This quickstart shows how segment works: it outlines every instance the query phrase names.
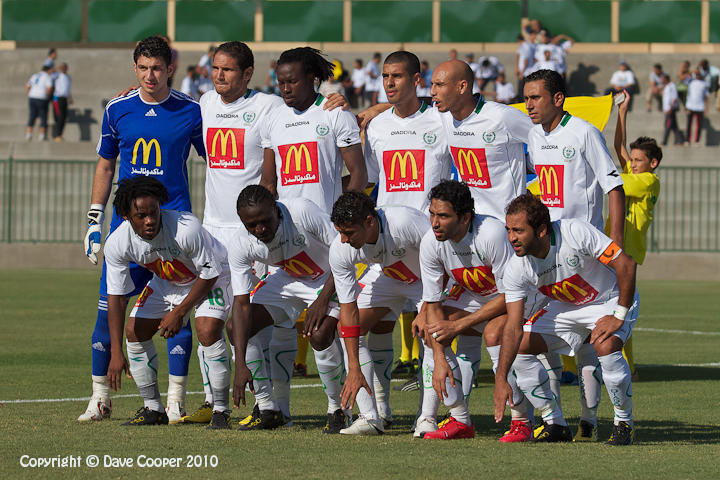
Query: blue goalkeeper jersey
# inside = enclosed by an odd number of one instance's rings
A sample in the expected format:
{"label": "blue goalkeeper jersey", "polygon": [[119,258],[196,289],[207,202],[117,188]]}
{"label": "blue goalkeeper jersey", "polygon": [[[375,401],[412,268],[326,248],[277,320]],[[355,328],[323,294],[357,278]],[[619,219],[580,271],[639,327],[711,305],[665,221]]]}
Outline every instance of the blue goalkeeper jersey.
{"label": "blue goalkeeper jersey", "polygon": [[[115,98],[107,104],[103,118],[102,135],[97,146],[98,156],[108,159],[115,159],[120,155],[118,181],[140,175],[155,177],[165,185],[169,194],[169,200],[161,208],[184,211],[191,211],[187,162],[191,143],[199,155],[205,158],[205,152],[202,136],[202,120],[199,103],[174,89],[164,101],[157,103],[145,102],[140,95],[140,90],[136,90],[125,97]],[[114,215],[111,231],[123,220]]]}

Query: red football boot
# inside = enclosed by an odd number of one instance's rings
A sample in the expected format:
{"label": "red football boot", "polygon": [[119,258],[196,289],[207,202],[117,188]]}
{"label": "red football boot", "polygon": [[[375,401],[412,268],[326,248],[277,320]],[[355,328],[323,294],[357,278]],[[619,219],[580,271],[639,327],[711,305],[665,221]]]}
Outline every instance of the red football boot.
{"label": "red football boot", "polygon": [[424,434],[423,439],[442,439],[446,440],[453,439],[463,439],[474,438],[475,434],[474,427],[460,422],[451,416],[444,425],[434,432],[428,432]]}

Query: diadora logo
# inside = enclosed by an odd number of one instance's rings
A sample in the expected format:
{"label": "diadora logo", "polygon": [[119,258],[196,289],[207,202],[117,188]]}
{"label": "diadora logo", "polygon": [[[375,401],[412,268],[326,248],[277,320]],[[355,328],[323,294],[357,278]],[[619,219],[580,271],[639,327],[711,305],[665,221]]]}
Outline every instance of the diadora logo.
{"label": "diadora logo", "polygon": [[[155,167],[161,167],[162,155],[160,146],[158,141],[154,138],[148,141],[141,137],[136,141],[134,145],[131,163],[136,166],[139,153],[141,155],[143,165],[148,165],[150,159],[150,155],[154,146],[155,157]],[[149,174],[153,172],[144,173],[133,169],[133,173],[142,174]],[[158,174],[162,174],[161,170]]]}
{"label": "diadora logo", "polygon": [[407,284],[413,284],[418,281],[418,277],[401,261],[399,261],[389,266],[385,266],[382,270],[385,275],[389,277]]}
{"label": "diadora logo", "polygon": [[594,300],[599,293],[578,274],[575,274],[570,277],[554,284],[541,286],[538,290],[548,297],[559,301],[581,305],[586,304]]}
{"label": "diadora logo", "polygon": [[288,259],[275,264],[280,267],[289,275],[293,277],[309,277],[314,280],[321,276],[324,272],[305,252],[301,252],[290,259]]}
{"label": "diadora logo", "polygon": [[468,186],[478,188],[491,188],[491,182],[486,158],[485,149],[479,148],[463,148],[451,146],[451,154],[456,168],[462,179]]}
{"label": "diadora logo", "polygon": [[174,259],[170,262],[159,258],[152,262],[144,265],[147,269],[151,271],[160,278],[181,285],[191,283],[196,277],[180,260]]}
{"label": "diadora logo", "polygon": [[424,170],[425,150],[391,150],[383,152],[383,165],[386,176],[386,189],[388,192],[399,191],[424,191]]}
{"label": "diadora logo", "polygon": [[564,165],[537,165],[535,167],[541,192],[541,197],[542,201],[546,206],[564,208],[564,197],[563,193],[564,187]]}
{"label": "diadora logo", "polygon": [[148,298],[153,292],[153,291],[149,286],[145,286],[139,297],[137,299],[135,306],[138,307],[143,307],[145,304]]}
{"label": "diadora logo", "polygon": [[206,138],[209,168],[234,169],[244,169],[244,138],[245,130],[236,128],[208,128]]}
{"label": "diadora logo", "polygon": [[304,143],[281,145],[278,148],[281,158],[281,167],[280,172],[281,182],[282,186],[309,183],[319,183],[318,156],[317,142],[304,142]]}
{"label": "diadora logo", "polygon": [[453,269],[451,272],[457,283],[471,291],[483,295],[489,295],[497,292],[496,282],[493,275],[491,267],[483,265],[464,269],[464,267]]}

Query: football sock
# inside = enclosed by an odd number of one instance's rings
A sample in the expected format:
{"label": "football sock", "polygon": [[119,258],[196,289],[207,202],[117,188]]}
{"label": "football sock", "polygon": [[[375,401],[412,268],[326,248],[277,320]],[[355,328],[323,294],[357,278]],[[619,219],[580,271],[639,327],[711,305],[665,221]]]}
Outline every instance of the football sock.
{"label": "football sock", "polygon": [[255,391],[254,396],[260,410],[270,410],[277,411],[278,407],[273,397],[273,387],[270,377],[270,368],[266,358],[272,336],[273,326],[268,326],[249,339],[246,349],[246,365],[252,374],[253,382],[253,386]]}
{"label": "football sock", "polygon": [[179,376],[188,376],[190,358],[192,347],[192,335],[191,322],[187,321],[185,325],[180,330],[176,335],[167,339],[167,349],[169,361],[169,374]]}
{"label": "football sock", "polygon": [[99,398],[103,400],[109,400],[110,396],[110,390],[109,386],[107,382],[107,376],[100,376],[92,375],[92,385],[93,397]]}
{"label": "football sock", "polygon": [[547,372],[549,379],[549,384],[552,391],[555,395],[557,403],[561,406],[560,389],[560,381],[562,373],[562,360],[560,354],[552,352],[546,352],[541,354],[537,355],[538,360],[542,363]]}
{"label": "football sock", "polygon": [[153,341],[152,339],[142,342],[126,342],[130,373],[133,377],[141,395],[144,401],[144,406],[156,412],[163,412],[164,410],[162,403],[158,386],[157,377],[158,362],[156,349]]}
{"label": "football sock", "polygon": [[185,407],[185,399],[187,376],[178,376],[170,374],[168,377],[169,379],[167,397],[167,402],[168,406],[172,402],[178,403],[181,413]]}
{"label": "football sock", "polygon": [[575,372],[577,371],[577,367],[575,357],[566,355],[561,355],[561,358],[563,366],[562,370],[565,371],[571,372]]}
{"label": "football sock", "polygon": [[[358,339],[358,344],[359,361],[362,374],[372,390],[373,388],[373,364],[370,352],[367,345],[367,341],[366,337],[361,335]],[[365,388],[361,388],[358,392],[355,399],[359,412],[364,416],[369,419],[377,420],[379,418],[375,398],[370,395]],[[346,368],[348,364],[347,352],[345,342],[341,340]]]}
{"label": "football sock", "polygon": [[518,354],[513,365],[517,378],[518,386],[535,408],[539,410],[544,421],[549,424],[567,425],[561,410],[549,385],[549,378],[546,370],[536,356],[527,354]]}
{"label": "football sock", "polygon": [[292,376],[293,361],[297,352],[297,332],[295,328],[287,328],[273,327],[269,350],[271,370],[271,377],[273,389],[273,396],[278,407],[286,417],[290,417],[290,383]]}
{"label": "football sock", "polygon": [[601,383],[603,376],[598,357],[594,348],[591,344],[583,344],[578,351],[577,358],[581,405],[582,409],[580,418],[594,425],[597,425],[597,411],[601,396]]}
{"label": "football sock", "polygon": [[388,419],[391,415],[389,403],[392,364],[394,355],[393,346],[393,337],[392,333],[378,334],[370,332],[367,341],[373,365],[373,382],[369,382],[375,393],[375,400],[379,414]]}
{"label": "football sock", "polygon": [[226,412],[230,411],[229,400],[230,372],[230,356],[225,339],[221,339],[209,346],[205,346],[205,359],[208,364],[208,376],[210,385],[212,390],[213,404],[213,411]]}
{"label": "football sock", "polygon": [[462,380],[462,386],[463,396],[466,402],[468,401],[472,388],[474,377],[481,360],[482,348],[482,336],[477,336],[458,335],[457,360]]}
{"label": "football sock", "polygon": [[401,329],[401,350],[400,361],[407,363],[412,361],[413,343],[414,338],[412,334],[412,323],[415,317],[414,312],[402,312],[399,317],[399,321]]}
{"label": "football sock", "polygon": [[424,351],[422,369],[422,377],[421,381],[422,389],[420,415],[418,416],[429,418],[435,420],[437,416],[438,409],[440,404],[440,399],[432,385],[432,376],[434,368],[434,359],[432,349],[423,343]]}
{"label": "football sock", "polygon": [[[513,393],[513,401],[516,406],[510,407],[511,416],[512,420],[519,420],[527,422],[534,423],[534,407],[520,390],[517,384],[517,377],[514,370],[511,370],[507,379]],[[493,373],[497,372],[497,366],[499,359],[501,345],[492,346],[486,347],[493,365]]]}
{"label": "football sock", "polygon": [[320,351],[313,349],[319,376],[328,399],[328,413],[332,413],[341,408],[341,403],[340,396],[344,374],[343,353],[338,341],[333,341],[327,349]]}
{"label": "football sock", "polygon": [[[446,390],[448,395],[443,400],[445,405],[449,407],[449,412],[453,418],[466,425],[470,425],[471,422],[467,405],[463,392],[463,384],[456,354],[451,348],[445,347],[444,352],[446,361],[447,361],[452,372],[455,382],[455,387],[453,387],[449,379],[446,379]],[[461,344],[458,341],[458,346]]]}
{"label": "football sock", "polygon": [[631,427],[633,426],[632,403],[632,386],[630,369],[621,352],[619,351],[598,358],[602,367],[602,377],[614,409],[614,423],[617,424],[622,421],[627,422]]}
{"label": "football sock", "polygon": [[106,376],[111,356],[111,344],[108,324],[107,299],[107,295],[101,294],[98,301],[98,306],[96,322],[91,338],[91,350],[92,372],[92,376]]}
{"label": "football sock", "polygon": [[212,392],[208,378],[208,366],[207,362],[204,357],[204,348],[202,344],[198,343],[197,348],[197,355],[200,365],[200,369],[203,383],[203,387],[205,394],[205,401],[210,404],[214,403],[213,402]]}

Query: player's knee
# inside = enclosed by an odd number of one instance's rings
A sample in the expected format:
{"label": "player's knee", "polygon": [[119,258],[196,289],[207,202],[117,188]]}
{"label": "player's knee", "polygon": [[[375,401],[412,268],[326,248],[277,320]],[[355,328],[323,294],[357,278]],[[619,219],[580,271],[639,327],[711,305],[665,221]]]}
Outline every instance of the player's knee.
{"label": "player's knee", "polygon": [[327,349],[331,345],[335,338],[337,322],[337,320],[331,317],[326,316],[317,330],[313,331],[309,338],[309,342],[313,349],[320,351]]}
{"label": "player's knee", "polygon": [[518,351],[519,354],[524,354],[537,355],[541,353],[545,353],[547,350],[547,346],[542,336],[536,333],[528,333],[524,333],[519,346]]}
{"label": "player's knee", "polygon": [[623,348],[623,341],[617,336],[612,335],[600,343],[596,341],[593,345],[598,356],[604,356],[619,351]]}
{"label": "player's knee", "polygon": [[223,321],[218,319],[209,317],[198,317],[195,321],[197,338],[201,345],[207,347],[212,345],[222,338]]}

